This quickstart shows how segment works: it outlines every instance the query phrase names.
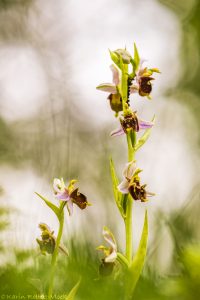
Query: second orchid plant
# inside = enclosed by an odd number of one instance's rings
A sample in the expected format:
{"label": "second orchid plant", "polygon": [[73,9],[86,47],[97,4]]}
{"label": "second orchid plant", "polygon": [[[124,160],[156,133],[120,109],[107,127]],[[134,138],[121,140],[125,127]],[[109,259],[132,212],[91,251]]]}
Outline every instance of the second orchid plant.
{"label": "second orchid plant", "polygon": [[[46,255],[47,254],[51,254],[51,264],[49,280],[48,289],[48,299],[53,299],[54,280],[55,276],[57,258],[58,256],[59,250],[64,253],[68,255],[68,251],[61,244],[61,240],[63,233],[64,222],[65,216],[65,212],[64,208],[66,207],[69,215],[71,216],[73,213],[73,205],[75,204],[82,210],[86,208],[89,204],[85,195],[79,192],[79,189],[75,187],[77,180],[71,180],[67,186],[63,179],[55,178],[53,184],[53,190],[55,198],[60,202],[58,206],[53,203],[38,193],[36,193],[45,203],[53,212],[56,216],[59,223],[59,227],[57,237],[54,236],[54,232],[44,223],[40,223],[39,227],[41,231],[41,239],[37,239],[37,242],[40,248],[42,254]],[[69,293],[65,300],[73,300],[80,284],[80,279]]]}
{"label": "second orchid plant", "polygon": [[[103,251],[104,255],[100,269],[100,273],[107,275],[114,271],[117,261],[129,272],[126,278],[125,287],[126,299],[131,299],[136,285],[142,271],[147,251],[148,227],[148,215],[145,211],[144,223],[140,241],[138,248],[134,255],[132,245],[133,244],[132,223],[132,207],[134,201],[146,202],[150,196],[155,195],[148,191],[146,185],[141,183],[140,176],[141,170],[137,165],[135,155],[138,149],[144,145],[150,134],[151,129],[154,124],[154,118],[150,121],[145,121],[140,118],[130,104],[130,95],[134,93],[151,100],[152,83],[153,79],[153,73],[160,73],[157,68],[148,68],[144,66],[144,61],[140,57],[136,46],[134,43],[134,53],[133,57],[126,49],[119,49],[115,51],[110,51],[110,56],[113,62],[111,69],[113,77],[112,83],[108,83],[100,84],[96,89],[109,93],[108,99],[111,109],[115,112],[115,116],[119,118],[119,128],[111,132],[111,136],[119,136],[124,135],[127,141],[128,155],[128,160],[124,168],[121,183],[116,174],[115,168],[112,159],[110,165],[114,195],[115,201],[125,225],[126,245],[125,254],[118,252],[115,238],[112,232],[106,227],[103,228],[103,236],[109,247],[101,245],[97,249]],[[137,134],[140,130],[144,130],[143,135],[139,139]]]}

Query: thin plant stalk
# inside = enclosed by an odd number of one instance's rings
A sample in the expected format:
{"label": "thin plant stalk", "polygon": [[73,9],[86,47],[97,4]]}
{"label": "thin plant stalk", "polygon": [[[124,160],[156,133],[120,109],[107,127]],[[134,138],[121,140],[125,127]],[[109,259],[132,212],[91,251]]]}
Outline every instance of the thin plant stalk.
{"label": "thin plant stalk", "polygon": [[[132,260],[132,242],[133,238],[132,227],[132,216],[133,202],[131,198],[127,195],[126,194],[127,200],[126,215],[125,222],[126,240],[126,257],[129,262],[129,264]],[[129,162],[133,160],[134,158],[134,150],[132,146],[131,136],[130,135],[130,131],[127,135],[128,153],[128,160]]]}
{"label": "thin plant stalk", "polygon": [[50,276],[49,285],[48,295],[48,299],[51,299],[52,297],[54,284],[54,280],[56,267],[56,263],[59,250],[60,243],[63,231],[64,219],[64,214],[63,209],[65,204],[63,201],[60,206],[60,210],[59,227],[58,234],[56,239],[56,243],[54,251],[52,255],[51,266]]}
{"label": "thin plant stalk", "polygon": [[[131,198],[126,195],[125,196],[125,201],[127,201],[125,222],[126,242],[126,257],[129,263],[131,263],[132,259],[132,241],[133,237],[132,230],[132,212],[133,202]],[[122,64],[122,78],[121,85],[122,97],[123,109],[123,113],[126,113],[126,107],[128,91],[127,81],[128,77],[127,75],[128,69],[128,65],[124,64]],[[134,156],[134,149],[132,143],[131,137],[131,133],[129,131],[127,134],[128,158],[129,162],[133,160]],[[136,135],[134,131],[134,139],[136,139]]]}

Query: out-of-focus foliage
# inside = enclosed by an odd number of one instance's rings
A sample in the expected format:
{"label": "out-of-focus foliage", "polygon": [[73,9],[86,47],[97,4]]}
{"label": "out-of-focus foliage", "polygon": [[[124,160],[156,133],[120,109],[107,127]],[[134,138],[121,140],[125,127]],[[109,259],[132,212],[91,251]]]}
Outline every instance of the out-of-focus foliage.
{"label": "out-of-focus foliage", "polygon": [[200,87],[199,83],[200,61],[200,17],[199,19],[200,11],[200,0],[194,0],[184,1],[180,0],[176,1],[170,0],[158,0],[163,4],[175,13],[179,21],[182,28],[182,41],[180,49],[181,69],[179,72],[180,79],[177,86],[172,90],[170,92],[171,95],[176,95],[176,99],[178,99],[183,105],[187,105],[189,109],[191,109],[192,113],[196,118],[198,129],[200,126],[199,118],[200,110]]}
{"label": "out-of-focus foliage", "polygon": [[[58,263],[55,281],[55,294],[60,295],[67,294],[76,282],[81,278],[81,283],[77,295],[77,299],[89,300],[94,299],[123,299],[124,295],[124,287],[122,283],[121,275],[113,276],[99,277],[99,260],[90,244],[76,244],[70,241],[70,256],[66,257],[61,254],[59,258]],[[200,266],[200,247],[197,245],[190,245],[184,249],[178,259],[176,275],[168,277],[161,277],[147,268],[146,269],[143,276],[140,280],[133,298],[135,300],[158,300],[165,300],[172,299],[177,300],[181,299],[186,300],[193,300],[198,299],[199,294]],[[39,255],[35,250],[25,251],[15,250],[15,264],[11,263],[1,267],[0,278],[0,294],[14,295],[19,293],[22,295],[46,294],[50,263],[50,257]]]}

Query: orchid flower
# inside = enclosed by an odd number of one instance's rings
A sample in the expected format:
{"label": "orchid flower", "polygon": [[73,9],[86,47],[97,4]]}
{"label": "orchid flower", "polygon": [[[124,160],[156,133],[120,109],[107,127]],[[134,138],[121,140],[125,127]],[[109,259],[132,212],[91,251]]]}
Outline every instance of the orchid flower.
{"label": "orchid flower", "polygon": [[111,109],[117,113],[123,110],[122,103],[122,99],[121,95],[119,91],[120,80],[119,71],[117,67],[113,64],[110,67],[113,77],[113,82],[111,83],[103,83],[96,87],[98,90],[108,92],[110,93],[107,99],[111,102],[110,103]]}
{"label": "orchid flower", "polygon": [[73,204],[75,204],[81,209],[85,209],[89,204],[85,195],[81,193],[78,192],[78,188],[74,189],[74,185],[76,182],[76,180],[71,180],[68,186],[66,186],[63,180],[64,179],[61,179],[55,178],[53,184],[53,188],[55,196],[58,199],[66,202],[69,215],[72,215],[73,211]]}
{"label": "orchid flower", "polygon": [[122,118],[120,120],[121,125],[120,128],[116,129],[113,131],[112,131],[110,135],[113,136],[120,136],[127,133],[127,130],[131,129],[137,132],[140,130],[145,130],[152,127],[155,124],[152,122],[150,122],[142,120],[138,118],[137,117],[136,112],[130,112]]}
{"label": "orchid flower", "polygon": [[36,239],[37,243],[38,243],[42,254],[45,255],[47,254],[45,253],[51,254],[53,253],[55,248],[56,240],[53,234],[54,234],[54,231],[51,231],[49,227],[49,226],[44,223],[40,223],[39,226],[39,227],[41,230],[41,241],[40,239]]}
{"label": "orchid flower", "polygon": [[156,68],[148,69],[147,67],[143,67],[144,60],[141,60],[140,63],[138,71],[136,72],[136,76],[130,87],[130,93],[134,93],[138,92],[140,96],[146,96],[149,98],[150,98],[150,94],[152,90],[152,86],[151,81],[155,79],[152,77],[151,76],[154,72],[159,73],[161,72]]}
{"label": "orchid flower", "polygon": [[138,175],[142,170],[136,168],[136,164],[135,161],[130,161],[132,162],[127,163],[123,172],[123,178],[122,182],[118,185],[118,190],[123,194],[130,194],[134,200],[141,200],[141,202],[145,202],[148,200],[147,197],[152,196],[155,194],[146,191],[146,185],[140,185],[140,179]]}
{"label": "orchid flower", "polygon": [[117,257],[117,245],[114,236],[110,230],[106,227],[104,225],[103,231],[102,233],[105,240],[109,245],[111,247],[106,247],[102,245],[97,248],[97,250],[103,251],[105,258],[102,260],[106,263],[114,263]]}

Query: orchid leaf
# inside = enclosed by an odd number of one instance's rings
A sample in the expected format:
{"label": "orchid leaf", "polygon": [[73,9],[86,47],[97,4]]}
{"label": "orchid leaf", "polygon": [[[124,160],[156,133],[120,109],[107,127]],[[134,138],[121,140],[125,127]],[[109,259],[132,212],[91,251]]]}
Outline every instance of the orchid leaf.
{"label": "orchid leaf", "polygon": [[140,63],[140,59],[136,44],[134,42],[134,57],[135,67],[135,71],[137,71]]}
{"label": "orchid leaf", "polygon": [[38,193],[36,192],[35,191],[36,195],[37,195],[42,199],[51,210],[55,213],[58,218],[59,220],[60,218],[60,212],[59,208],[44,197]]}
{"label": "orchid leaf", "polygon": [[119,191],[117,187],[118,187],[119,183],[119,181],[116,175],[116,173],[113,161],[112,160],[111,158],[110,161],[110,166],[111,176],[112,180],[113,190],[115,201],[122,216],[124,219],[125,215],[124,217],[124,212],[122,204],[122,195]]}
{"label": "orchid leaf", "polygon": [[143,269],[144,264],[146,256],[147,251],[148,231],[148,215],[146,210],[145,214],[144,223],[141,237],[140,241],[139,246],[135,255],[129,268],[129,275],[127,279],[127,293],[131,296],[133,293],[139,278]]}
{"label": "orchid leaf", "polygon": [[74,300],[79,287],[81,282],[81,278],[71,290],[67,297],[66,296],[65,300]]}
{"label": "orchid leaf", "polygon": [[119,57],[117,54],[110,50],[109,49],[110,55],[110,56],[113,62],[121,69]]}
{"label": "orchid leaf", "polygon": [[[142,138],[139,138],[134,148],[135,150],[136,151],[145,144],[145,143],[148,139],[150,135],[151,131],[152,128],[147,128],[149,129],[146,129],[144,133],[141,137]],[[155,115],[152,120],[153,123],[155,120]]]}

